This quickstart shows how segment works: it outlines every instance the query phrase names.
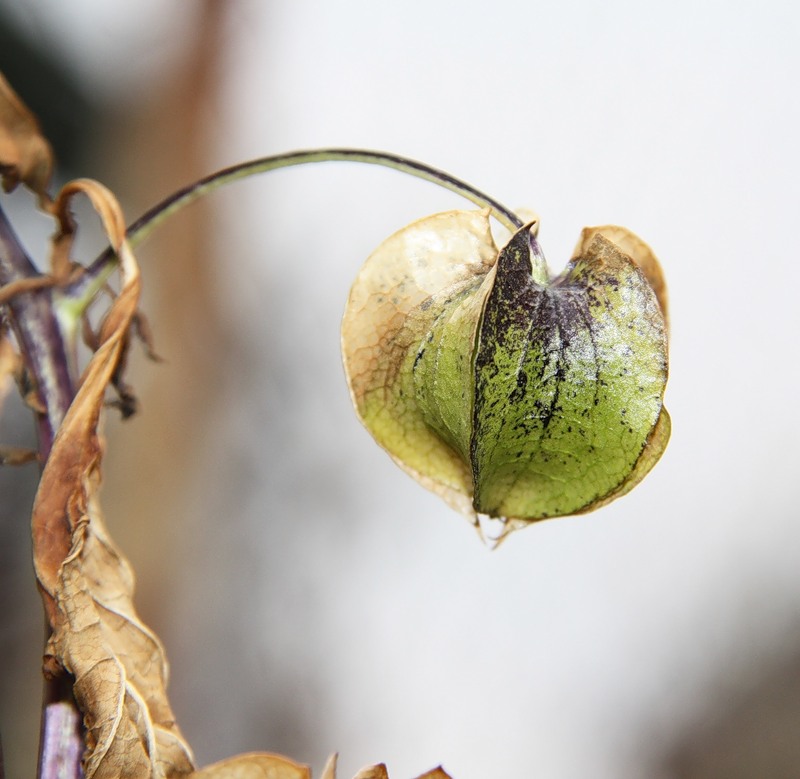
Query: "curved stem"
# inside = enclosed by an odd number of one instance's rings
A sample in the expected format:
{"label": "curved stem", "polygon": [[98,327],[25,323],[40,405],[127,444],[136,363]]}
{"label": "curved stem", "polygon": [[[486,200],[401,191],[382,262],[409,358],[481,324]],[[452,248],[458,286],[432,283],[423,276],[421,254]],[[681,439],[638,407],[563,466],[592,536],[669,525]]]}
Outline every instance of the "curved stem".
{"label": "curved stem", "polygon": [[[342,148],[329,148],[293,152],[261,158],[232,166],[209,175],[177,191],[146,212],[128,228],[128,239],[133,246],[138,245],[160,224],[176,212],[198,199],[224,185],[253,175],[291,166],[318,162],[347,161],[384,166],[434,183],[460,195],[482,208],[489,208],[493,216],[512,233],[522,227],[522,220],[509,209],[465,182],[430,166],[401,156],[376,151]],[[109,248],[88,267],[83,281],[79,280],[71,291],[72,295],[90,279],[95,279],[110,271],[108,264],[114,260],[114,252]]]}

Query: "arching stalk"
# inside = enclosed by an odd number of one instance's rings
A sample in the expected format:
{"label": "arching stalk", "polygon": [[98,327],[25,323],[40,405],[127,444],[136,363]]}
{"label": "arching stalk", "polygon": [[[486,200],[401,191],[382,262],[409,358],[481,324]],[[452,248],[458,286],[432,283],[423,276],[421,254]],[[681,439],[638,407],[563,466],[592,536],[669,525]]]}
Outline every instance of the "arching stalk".
{"label": "arching stalk", "polygon": [[[321,162],[346,161],[383,166],[431,182],[460,195],[481,208],[489,208],[493,217],[512,233],[522,227],[522,221],[515,213],[484,193],[463,181],[430,166],[401,156],[377,151],[342,148],[330,148],[297,151],[257,159],[232,166],[209,175],[177,191],[146,212],[127,229],[128,240],[134,247],[146,239],[154,229],[172,215],[186,206],[225,185],[254,175],[292,166]],[[110,247],[90,265],[84,275],[65,291],[74,304],[79,301],[89,301],[105,282],[115,266],[115,256]]]}

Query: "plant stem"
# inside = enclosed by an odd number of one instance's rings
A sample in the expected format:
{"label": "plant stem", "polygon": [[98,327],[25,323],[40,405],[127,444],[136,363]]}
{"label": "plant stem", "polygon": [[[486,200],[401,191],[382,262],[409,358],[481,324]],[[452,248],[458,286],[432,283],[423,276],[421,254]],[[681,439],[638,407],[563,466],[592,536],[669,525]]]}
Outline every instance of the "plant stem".
{"label": "plant stem", "polygon": [[197,199],[226,184],[258,174],[286,167],[319,162],[345,161],[384,166],[432,182],[464,197],[482,208],[489,207],[497,220],[513,232],[522,226],[520,219],[506,207],[465,182],[425,164],[400,156],[376,151],[341,148],[324,149],[299,151],[261,158],[232,166],[205,177],[190,185],[179,190],[143,215],[128,229],[128,239],[134,246],[143,241],[155,227],[175,212]]}
{"label": "plant stem", "polygon": [[[41,463],[46,460],[55,434],[74,396],[74,385],[68,369],[69,363],[60,328],[52,306],[52,293],[49,287],[18,294],[7,302],[9,317],[28,371],[34,382],[40,408],[36,413]],[[19,241],[4,213],[0,207],[0,285],[40,276]]]}
{"label": "plant stem", "polygon": [[[36,417],[39,447],[39,459],[42,467],[48,456],[56,433],[74,396],[75,388],[69,369],[69,362],[60,327],[53,308],[52,288],[45,288],[18,294],[7,301],[10,322],[16,336],[22,356],[36,392]],[[45,680],[40,742],[39,779],[76,779],[82,775],[80,764],[83,742],[80,729],[81,717],[73,698],[71,680],[65,676]],[[0,207],[0,285],[39,278],[39,274],[18,239],[4,213]]]}
{"label": "plant stem", "polygon": [[82,717],[72,694],[72,678],[64,676],[45,681],[40,743],[39,761],[37,779],[80,779],[83,775],[81,760],[84,747],[82,728]]}
{"label": "plant stem", "polygon": [[[254,175],[292,166],[320,162],[345,161],[384,166],[426,180],[458,194],[482,208],[489,208],[493,216],[513,234],[524,224],[516,214],[492,198],[463,181],[423,163],[384,152],[343,148],[329,148],[293,152],[261,158],[232,166],[209,175],[177,191],[152,208],[129,226],[127,233],[129,242],[134,246],[138,245],[160,224],[179,210],[222,186]],[[86,272],[69,290],[70,296],[89,296],[89,286],[94,289],[107,278],[114,266],[115,258],[113,250],[109,248],[87,267]]]}

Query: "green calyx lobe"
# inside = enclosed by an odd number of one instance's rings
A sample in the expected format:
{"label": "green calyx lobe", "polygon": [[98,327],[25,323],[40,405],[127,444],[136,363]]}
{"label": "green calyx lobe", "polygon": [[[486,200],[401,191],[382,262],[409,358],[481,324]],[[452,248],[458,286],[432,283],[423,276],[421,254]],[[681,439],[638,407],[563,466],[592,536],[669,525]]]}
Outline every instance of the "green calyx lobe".
{"label": "green calyx lobe", "polygon": [[495,282],[484,306],[475,361],[475,396],[470,454],[475,485],[474,504],[477,511],[494,516],[541,518],[583,511],[612,494],[634,470],[661,413],[666,374],[666,339],[662,317],[652,289],[634,263],[601,235],[595,238],[585,255],[576,259],[561,277],[546,286],[533,282],[530,272],[530,242],[524,230],[517,233],[499,256]]}
{"label": "green calyx lobe", "polygon": [[574,259],[562,276],[546,284],[535,281],[532,273],[542,265],[536,240],[523,227],[501,251],[483,301],[469,287],[438,302],[439,312],[416,353],[413,369],[415,394],[426,423],[468,462],[472,476],[474,511],[491,516],[531,520],[586,511],[634,486],[627,481],[635,472],[662,412],[662,400],[666,379],[666,336],[663,318],[653,291],[636,265],[611,242],[597,235],[584,255]]}
{"label": "green calyx lobe", "polygon": [[538,245],[528,226],[519,230],[499,253],[490,235],[487,212],[458,211],[439,214],[417,221],[388,239],[369,257],[352,289],[343,324],[343,350],[351,395],[364,425],[402,468],[475,521],[477,514],[503,518],[509,530],[532,521],[588,511],[623,495],[639,482],[658,460],[668,441],[671,426],[662,402],[667,376],[667,345],[662,276],[649,247],[622,227],[586,228],[575,256],[561,275],[550,280]]}

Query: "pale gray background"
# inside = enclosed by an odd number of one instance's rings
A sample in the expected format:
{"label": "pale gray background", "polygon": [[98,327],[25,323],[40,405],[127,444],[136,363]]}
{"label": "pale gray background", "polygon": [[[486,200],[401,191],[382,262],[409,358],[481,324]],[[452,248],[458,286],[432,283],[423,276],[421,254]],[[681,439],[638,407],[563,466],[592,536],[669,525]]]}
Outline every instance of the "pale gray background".
{"label": "pale gray background", "polygon": [[[490,554],[465,522],[395,468],[354,420],[338,356],[338,325],[349,285],[363,258],[385,237],[414,218],[460,205],[455,196],[390,172],[340,164],[279,172],[219,197],[220,287],[241,334],[242,363],[232,378],[226,413],[208,424],[208,448],[189,508],[203,531],[182,549],[189,575],[175,562],[174,616],[165,639],[173,662],[172,690],[179,717],[202,763],[245,749],[287,750],[320,769],[326,753],[339,749],[343,778],[368,762],[386,761],[393,777],[411,777],[441,762],[456,779],[516,776],[609,779],[652,775],[659,750],[705,716],[709,698],[748,687],[757,668],[795,641],[800,631],[800,512],[797,507],[798,357],[797,255],[800,12],[789,2],[459,2],[408,0],[401,3],[292,1],[283,3],[239,2],[231,15],[224,104],[208,117],[220,164],[296,148],[337,144],[387,149],[429,162],[470,181],[508,205],[534,208],[542,218],[540,238],[552,268],[561,269],[583,225],[614,222],[631,227],[651,244],[664,264],[672,304],[671,378],[665,400],[675,423],[672,441],[659,467],[631,495],[593,515],[548,522],[522,531]],[[20,4],[19,17],[45,31],[58,28],[60,44],[98,90],[146,91],[191,24],[191,3],[74,1]]]}

